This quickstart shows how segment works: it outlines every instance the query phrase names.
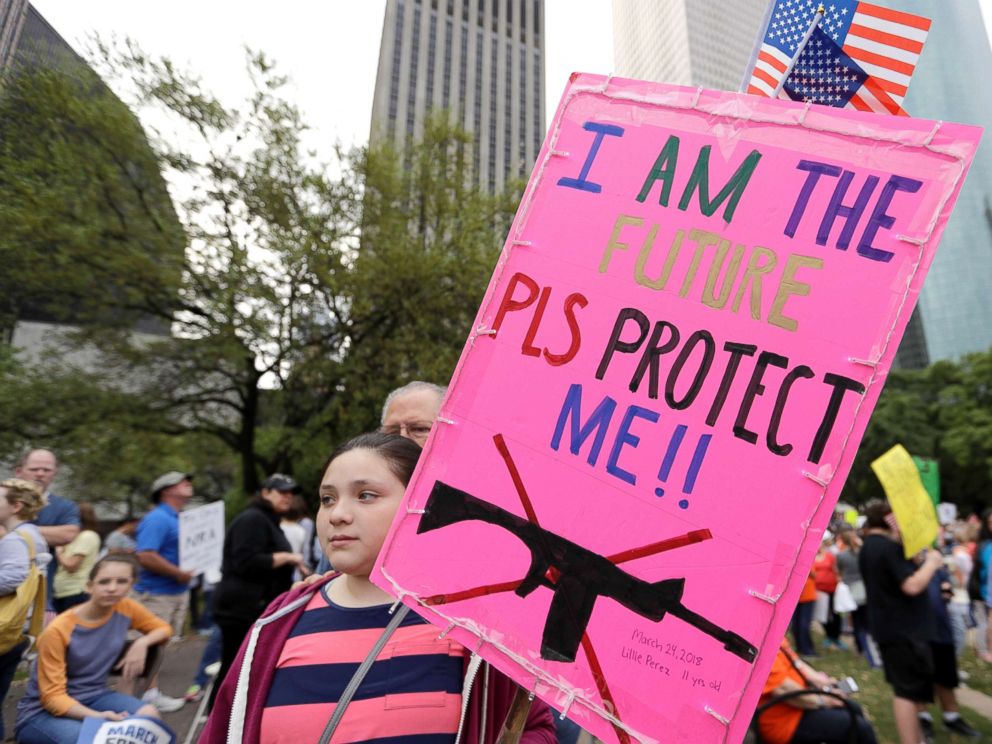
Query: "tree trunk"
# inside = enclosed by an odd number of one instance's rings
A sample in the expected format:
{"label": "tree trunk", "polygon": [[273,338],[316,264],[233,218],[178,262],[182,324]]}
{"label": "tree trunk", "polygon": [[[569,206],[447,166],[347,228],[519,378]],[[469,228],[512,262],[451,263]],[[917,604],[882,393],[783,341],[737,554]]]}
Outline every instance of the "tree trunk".
{"label": "tree trunk", "polygon": [[256,465],[255,440],[259,401],[259,376],[256,370],[253,357],[249,356],[246,358],[247,374],[247,386],[239,436],[240,442],[239,452],[241,461],[242,479],[243,487],[246,493],[254,493],[259,487],[260,481]]}

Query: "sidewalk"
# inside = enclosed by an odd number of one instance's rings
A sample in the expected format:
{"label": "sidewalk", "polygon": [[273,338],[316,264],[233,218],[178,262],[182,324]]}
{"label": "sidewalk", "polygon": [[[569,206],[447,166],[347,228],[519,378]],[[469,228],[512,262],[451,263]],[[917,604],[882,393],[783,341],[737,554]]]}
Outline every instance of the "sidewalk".
{"label": "sidewalk", "polygon": [[992,721],[992,697],[976,690],[967,687],[963,685],[956,689],[956,696],[959,703],[963,706],[970,708],[983,717]]}
{"label": "sidewalk", "polygon": [[[207,638],[193,635],[171,644],[167,649],[159,678],[161,690],[172,697],[182,697],[196,673]],[[188,703],[177,712],[163,715],[163,719],[177,735],[179,744],[183,743],[199,703]],[[13,733],[17,703],[25,691],[26,679],[14,681],[3,707],[7,738],[5,742],[14,742]]]}

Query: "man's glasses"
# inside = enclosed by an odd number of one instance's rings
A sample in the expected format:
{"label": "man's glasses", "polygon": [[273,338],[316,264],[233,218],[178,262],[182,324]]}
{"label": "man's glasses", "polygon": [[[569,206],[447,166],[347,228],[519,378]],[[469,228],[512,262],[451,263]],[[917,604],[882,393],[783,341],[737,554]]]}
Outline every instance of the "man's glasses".
{"label": "man's glasses", "polygon": [[379,429],[383,433],[404,436],[414,439],[424,439],[429,435],[432,424],[425,422],[408,423],[385,425]]}

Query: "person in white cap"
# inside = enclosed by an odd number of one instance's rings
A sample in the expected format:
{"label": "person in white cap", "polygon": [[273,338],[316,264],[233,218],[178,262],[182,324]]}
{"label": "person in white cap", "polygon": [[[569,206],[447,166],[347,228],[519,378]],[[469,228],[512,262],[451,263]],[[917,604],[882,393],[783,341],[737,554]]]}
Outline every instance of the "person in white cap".
{"label": "person in white cap", "polygon": [[[193,574],[179,568],[179,514],[193,496],[192,474],[175,471],[170,471],[158,477],[152,484],[151,498],[155,506],[139,523],[136,533],[136,556],[141,566],[140,576],[134,588],[133,597],[174,629],[177,636],[181,634],[188,608],[188,586]],[[186,704],[184,699],[167,696],[159,690],[157,676],[151,679],[143,700],[153,704],[160,712],[174,712]]]}

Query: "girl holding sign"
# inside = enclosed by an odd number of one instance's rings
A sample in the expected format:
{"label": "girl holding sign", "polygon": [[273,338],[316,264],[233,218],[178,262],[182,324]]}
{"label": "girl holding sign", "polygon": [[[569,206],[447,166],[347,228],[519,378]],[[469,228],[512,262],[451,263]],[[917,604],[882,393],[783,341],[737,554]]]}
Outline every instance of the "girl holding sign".
{"label": "girl holding sign", "polygon": [[[220,691],[200,743],[238,742],[266,744],[327,741],[330,726],[334,741],[360,742],[381,739],[452,744],[462,725],[462,742],[493,742],[506,716],[516,687],[507,677],[489,669],[474,685],[477,666],[461,644],[439,637],[438,630],[404,607],[391,614],[395,599],[369,581],[369,576],[418,459],[421,447],[399,435],[378,433],[359,436],[339,448],[327,462],[320,488],[321,506],[316,520],[321,546],[339,573],[281,595],[255,624]],[[521,741],[531,744],[552,744],[557,740],[549,707],[535,700]],[[350,703],[346,689],[358,685]]]}
{"label": "girl holding sign", "polygon": [[[45,744],[76,741],[85,717],[119,720],[135,715],[159,718],[154,706],[110,689],[107,680],[112,668],[120,670],[125,681],[135,679],[144,669],[148,648],[168,640],[172,633],[171,627],[137,602],[127,597],[136,577],[137,565],[132,557],[121,554],[109,554],[97,562],[90,572],[86,589],[89,599],[59,615],[38,638],[38,657],[33,666],[26,693],[19,703],[15,730],[17,741],[23,744]],[[128,633],[131,628],[143,634],[124,651]]]}

